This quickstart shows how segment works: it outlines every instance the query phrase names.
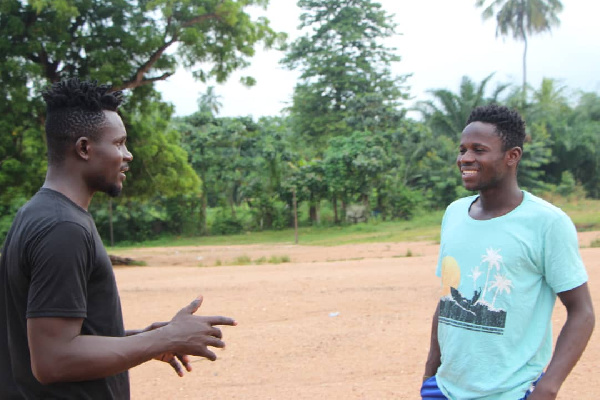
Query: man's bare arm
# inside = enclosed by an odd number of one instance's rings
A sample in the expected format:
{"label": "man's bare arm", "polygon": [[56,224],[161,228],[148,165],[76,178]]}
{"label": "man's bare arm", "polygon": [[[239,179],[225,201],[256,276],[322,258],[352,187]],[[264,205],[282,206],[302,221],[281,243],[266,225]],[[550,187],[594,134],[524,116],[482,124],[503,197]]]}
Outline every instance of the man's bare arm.
{"label": "man's bare arm", "polygon": [[541,399],[555,399],[561,386],[581,356],[591,336],[595,323],[595,319],[592,302],[587,283],[574,289],[557,294],[567,311],[567,319],[558,337],[553,356],[544,376],[540,380],[532,394],[528,399],[532,400]]}
{"label": "man's bare arm", "polygon": [[32,369],[35,377],[43,384],[78,381],[96,379],[116,374],[147,361],[164,353],[188,354],[216,360],[215,354],[207,348],[208,346],[220,348],[224,347],[221,330],[213,325],[236,325],[235,320],[225,317],[206,317],[193,315],[203,300],[199,298],[179,311],[167,325],[131,336],[121,337],[107,337],[80,335],[81,327],[83,320],[79,318],[30,318],[27,322],[27,327]]}
{"label": "man's bare arm", "polygon": [[439,308],[439,302],[434,314],[432,321],[430,348],[427,360],[426,362],[424,375],[423,380],[435,375],[438,369],[441,364],[441,353],[438,338],[438,330]]}

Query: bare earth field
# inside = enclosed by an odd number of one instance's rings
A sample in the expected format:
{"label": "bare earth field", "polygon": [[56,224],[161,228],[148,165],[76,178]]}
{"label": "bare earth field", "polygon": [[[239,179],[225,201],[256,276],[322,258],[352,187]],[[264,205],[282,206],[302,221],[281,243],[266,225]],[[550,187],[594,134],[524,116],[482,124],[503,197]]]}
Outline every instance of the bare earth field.
{"label": "bare earth field", "polygon": [[[238,321],[238,327],[223,327],[227,350],[216,350],[218,360],[214,363],[198,358],[194,359],[193,372],[180,379],[168,364],[152,361],[131,370],[132,399],[203,399],[419,399],[419,389],[429,342],[431,318],[439,298],[440,284],[434,273],[438,248],[435,243],[416,242],[349,245],[334,247],[288,245],[210,246],[136,249],[116,252],[120,255],[146,261],[146,267],[119,267],[116,271],[127,328],[141,328],[154,321],[168,320],[181,308],[200,294],[204,295],[204,303],[197,314],[232,316]],[[600,354],[600,329],[597,328],[584,355],[563,386],[559,399],[595,400],[600,398],[600,381],[597,377]],[[588,248],[590,241],[600,236],[600,231],[580,234],[581,252],[590,276],[590,286],[596,311],[600,314],[600,248]],[[242,254],[255,260],[261,257],[289,256],[290,263],[232,266],[233,261]],[[567,315],[558,301],[553,318],[555,338]],[[223,266],[215,266],[218,259]]]}

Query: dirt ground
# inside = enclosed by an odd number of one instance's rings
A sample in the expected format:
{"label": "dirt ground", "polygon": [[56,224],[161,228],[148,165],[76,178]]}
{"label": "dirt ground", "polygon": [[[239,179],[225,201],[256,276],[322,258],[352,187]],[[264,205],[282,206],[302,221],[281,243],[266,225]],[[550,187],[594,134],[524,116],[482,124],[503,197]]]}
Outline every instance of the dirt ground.
{"label": "dirt ground", "polygon": [[[197,314],[232,316],[238,321],[238,327],[223,327],[227,349],[216,351],[218,358],[214,363],[198,358],[193,359],[193,372],[180,379],[167,364],[152,361],[131,370],[132,399],[199,399],[417,399],[429,342],[431,318],[439,297],[439,282],[434,273],[438,249],[435,243],[414,242],[350,245],[331,247],[287,245],[212,246],[134,249],[118,254],[146,261],[146,267],[118,267],[116,271],[127,328],[140,328],[154,321],[169,320],[173,314],[201,293],[205,301]],[[596,377],[600,356],[600,328],[596,330],[584,355],[563,386],[559,399],[595,400],[600,398],[600,381]],[[588,269],[595,308],[600,313],[600,248],[586,248],[592,240],[600,237],[600,231],[580,234],[581,253]],[[276,256],[289,256],[290,263],[233,266],[234,259],[245,255],[254,260]],[[555,338],[565,319],[564,308],[557,302],[553,320]]]}

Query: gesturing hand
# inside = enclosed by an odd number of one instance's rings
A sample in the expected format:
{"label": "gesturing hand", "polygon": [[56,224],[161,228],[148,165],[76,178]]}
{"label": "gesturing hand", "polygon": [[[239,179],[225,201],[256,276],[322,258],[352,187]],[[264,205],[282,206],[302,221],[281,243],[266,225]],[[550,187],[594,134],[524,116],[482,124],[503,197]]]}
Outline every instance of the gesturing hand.
{"label": "gesturing hand", "polygon": [[222,331],[214,325],[227,325],[234,326],[238,324],[231,318],[220,316],[198,316],[194,315],[202,303],[203,298],[200,296],[180,310],[167,325],[165,328],[169,331],[169,335],[174,345],[174,351],[161,355],[161,360],[170,363],[179,375],[183,375],[183,370],[177,360],[181,361],[186,370],[191,371],[191,367],[188,355],[192,355],[204,357],[212,361],[216,360],[216,355],[207,348],[210,347],[224,348],[225,344],[222,340]]}

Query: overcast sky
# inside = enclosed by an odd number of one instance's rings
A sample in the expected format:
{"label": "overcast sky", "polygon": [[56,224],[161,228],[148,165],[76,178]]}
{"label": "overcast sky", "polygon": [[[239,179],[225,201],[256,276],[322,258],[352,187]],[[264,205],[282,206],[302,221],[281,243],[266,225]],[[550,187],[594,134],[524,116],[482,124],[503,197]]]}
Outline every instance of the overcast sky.
{"label": "overcast sky", "polygon": [[[481,21],[481,10],[474,7],[475,0],[379,0],[384,9],[394,16],[399,34],[386,44],[396,47],[402,60],[392,67],[395,75],[413,74],[407,81],[413,101],[428,99],[427,90],[441,88],[457,90],[462,76],[466,75],[478,82],[494,71],[494,82],[510,82],[520,84],[522,77],[522,61],[523,43],[509,38],[495,37],[495,20]],[[570,89],[600,92],[600,23],[596,22],[600,11],[600,2],[589,0],[563,0],[564,10],[560,15],[561,25],[550,32],[530,37],[527,60],[528,83],[537,88],[544,77],[557,79]],[[220,85],[213,83],[202,84],[194,81],[190,72],[181,69],[166,81],[156,84],[165,99],[175,105],[176,115],[189,115],[197,110],[197,99],[209,84],[213,86],[222,103],[221,116],[276,116],[289,104],[298,72],[285,70],[279,63],[283,53],[258,49],[249,68],[233,74],[227,83]],[[274,30],[287,32],[291,39],[296,38],[300,12],[294,0],[271,0],[268,9],[259,13],[268,17]],[[249,89],[239,83],[239,77],[252,75],[258,83]]]}

